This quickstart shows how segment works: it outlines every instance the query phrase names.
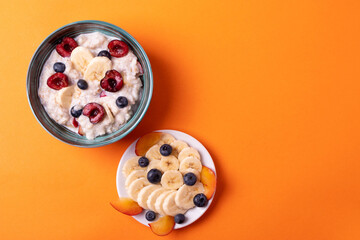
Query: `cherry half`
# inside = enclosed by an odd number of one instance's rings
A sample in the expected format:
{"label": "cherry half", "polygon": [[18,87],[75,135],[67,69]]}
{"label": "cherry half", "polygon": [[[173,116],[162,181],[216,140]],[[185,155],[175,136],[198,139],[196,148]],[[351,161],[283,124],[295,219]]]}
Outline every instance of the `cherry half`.
{"label": "cherry half", "polygon": [[126,56],[129,51],[129,47],[128,46],[125,42],[118,40],[112,40],[108,45],[109,53],[110,51],[111,56],[119,58],[122,57]]}
{"label": "cherry half", "polygon": [[123,84],[123,80],[122,76],[118,71],[114,70],[110,70],[108,71],[107,71],[104,78],[100,81],[100,85],[103,90],[110,92],[116,92],[120,90],[122,88]]}
{"label": "cherry half", "polygon": [[72,38],[68,37],[64,37],[66,38],[63,38],[62,42],[56,45],[56,50],[60,56],[61,55],[63,57],[70,57],[71,53],[78,45],[76,41]]}
{"label": "cherry half", "polygon": [[89,103],[84,106],[82,114],[84,114],[82,115],[89,117],[90,122],[94,124],[98,123],[103,119],[105,114],[105,110],[103,106],[97,103]]}
{"label": "cherry half", "polygon": [[47,81],[47,85],[51,88],[55,90],[59,90],[63,88],[68,86],[68,78],[65,74],[61,73],[55,73],[49,77]]}

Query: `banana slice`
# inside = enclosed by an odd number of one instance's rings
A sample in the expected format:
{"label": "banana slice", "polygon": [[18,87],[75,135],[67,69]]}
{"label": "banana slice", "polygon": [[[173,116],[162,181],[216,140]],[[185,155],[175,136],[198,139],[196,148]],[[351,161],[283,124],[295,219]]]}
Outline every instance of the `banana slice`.
{"label": "banana slice", "polygon": [[88,49],[84,47],[78,46],[72,52],[70,58],[71,62],[74,64],[75,68],[83,73],[84,73],[88,65],[94,57],[93,57],[92,53]]}
{"label": "banana slice", "polygon": [[105,110],[106,114],[109,118],[111,123],[113,123],[115,119],[114,120],[114,116],[111,110],[107,104],[105,103],[104,102],[103,106]]}
{"label": "banana slice", "polygon": [[112,66],[112,62],[106,57],[94,57],[87,66],[84,76],[85,80],[89,80],[91,81],[95,80],[99,81],[103,78],[104,78],[106,72],[110,70]]}
{"label": "banana slice", "polygon": [[164,188],[169,189],[175,190],[179,188],[184,184],[182,175],[179,171],[173,170],[168,170],[163,174],[161,179],[161,183]]}
{"label": "banana slice", "polygon": [[184,159],[188,157],[192,157],[196,158],[200,160],[200,156],[199,152],[195,149],[191,147],[187,147],[183,149],[181,149],[183,150],[179,153],[178,158],[180,162]]}
{"label": "banana slice", "polygon": [[160,188],[155,190],[149,195],[146,203],[147,203],[148,210],[149,209],[153,211],[156,211],[155,205],[156,201],[161,194],[165,192],[170,191],[162,187]]}
{"label": "banana slice", "polygon": [[146,152],[145,156],[151,161],[156,160],[161,160],[162,155],[160,153],[160,145],[157,144],[153,146]]}
{"label": "banana slice", "polygon": [[184,159],[180,162],[180,164],[179,171],[183,174],[185,174],[187,171],[187,169],[191,168],[196,170],[200,172],[201,172],[202,168],[202,165],[200,160],[194,157],[188,157]]}
{"label": "banana slice", "polygon": [[191,208],[195,206],[193,200],[194,196],[199,193],[203,193],[204,192],[204,188],[202,183],[198,182],[194,184],[196,185],[190,186],[184,184],[176,193],[175,200],[176,205],[181,208],[186,209],[187,209]]}
{"label": "banana slice", "polygon": [[178,157],[179,154],[184,148],[189,147],[187,143],[183,141],[179,140],[176,140],[172,142],[171,141],[170,145],[172,148],[172,155],[175,155],[173,156]]}
{"label": "banana slice", "polygon": [[138,162],[139,156],[135,156],[137,157],[133,157],[126,161],[123,167],[122,171],[125,177],[128,177],[130,173],[134,170],[139,170],[143,169],[139,166]]}
{"label": "banana slice", "polygon": [[201,177],[200,172],[198,170],[191,168],[187,168],[189,169],[185,169],[187,170],[182,174],[186,175],[185,174],[190,172],[194,174],[195,174],[195,175],[197,179],[197,181],[198,181],[202,180],[200,179]]}
{"label": "banana slice", "polygon": [[57,92],[55,99],[56,103],[60,105],[60,106],[64,108],[69,109],[72,101],[72,96],[74,92],[74,86],[75,85],[63,88]]}
{"label": "banana slice", "polygon": [[163,210],[162,208],[165,198],[170,194],[176,191],[172,190],[169,190],[165,192],[159,195],[159,196],[156,200],[155,204],[155,208],[156,212],[164,216],[166,215]]}
{"label": "banana slice", "polygon": [[160,162],[159,160],[153,160],[152,162],[151,160],[147,168],[147,172],[146,174],[152,169],[157,169],[161,171]]}
{"label": "banana slice", "polygon": [[137,179],[130,184],[127,190],[129,197],[135,201],[137,201],[138,195],[140,191],[141,190],[145,187],[151,184],[151,183],[147,181],[148,180],[144,178],[141,178]]}
{"label": "banana slice", "polygon": [[177,192],[171,192],[165,199],[162,208],[165,214],[170,216],[174,216],[178,214],[183,214],[188,210],[184,209],[183,209],[177,206],[175,202],[175,199]]}
{"label": "banana slice", "polygon": [[166,133],[162,133],[161,136],[159,143],[160,142],[161,144],[159,145],[166,144],[170,144],[176,140],[175,137],[174,137],[170,134]]}
{"label": "banana slice", "polygon": [[171,155],[169,156],[162,156],[161,160],[160,161],[160,167],[163,172],[170,170],[178,170],[179,168],[179,160],[175,157]]}
{"label": "banana slice", "polygon": [[144,170],[133,170],[127,177],[125,183],[125,188],[128,188],[132,182],[136,180],[137,179],[142,178],[146,178],[146,171]]}
{"label": "banana slice", "polygon": [[138,194],[137,201],[140,206],[145,209],[148,209],[147,202],[149,196],[154,190],[159,189],[162,187],[159,185],[154,185],[152,184],[147,186],[143,188],[142,188]]}

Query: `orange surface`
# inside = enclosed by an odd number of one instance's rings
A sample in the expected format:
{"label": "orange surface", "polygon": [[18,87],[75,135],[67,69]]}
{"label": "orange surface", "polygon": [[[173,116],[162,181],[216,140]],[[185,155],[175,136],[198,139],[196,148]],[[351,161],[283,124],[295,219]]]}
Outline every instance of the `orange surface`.
{"label": "orange surface", "polygon": [[[143,134],[156,129],[177,129],[192,135],[203,143],[213,156],[218,171],[219,181],[214,204],[200,221],[184,229],[175,231],[163,239],[298,239],[337,240],[360,239],[360,112],[360,2],[356,0],[250,1],[113,1],[106,0],[70,1],[25,1],[13,0],[0,2],[1,51],[0,66],[1,79],[0,152],[0,240],[47,239],[158,239],[149,229],[128,216],[122,215],[111,208],[109,201],[117,197],[115,182],[116,170],[120,157],[129,144]],[[81,149],[67,145],[50,136],[37,122],[32,114],[26,98],[25,80],[28,65],[32,55],[42,40],[55,29],[71,22],[85,19],[96,19],[110,22],[124,28],[140,42],[149,56],[153,68],[155,85],[153,99],[147,114],[138,127],[124,139],[109,146],[93,149]]]}

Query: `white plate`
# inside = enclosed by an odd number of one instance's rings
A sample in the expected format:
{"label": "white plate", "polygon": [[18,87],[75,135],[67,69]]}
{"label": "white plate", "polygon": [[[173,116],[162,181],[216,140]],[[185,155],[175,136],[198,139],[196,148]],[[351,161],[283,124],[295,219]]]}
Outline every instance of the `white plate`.
{"label": "white plate", "polygon": [[[161,132],[168,133],[174,136],[176,139],[184,141],[190,146],[198,150],[201,156],[201,160],[203,165],[213,170],[216,176],[216,170],[212,159],[209,153],[205,147],[197,140],[191,136],[182,132],[173,130],[158,130],[155,132]],[[135,146],[138,139],[137,139],[127,148],[122,157],[119,164],[117,171],[116,181],[117,189],[119,197],[128,197],[125,187],[125,177],[122,173],[122,169],[125,162],[131,157],[136,156],[135,151]],[[185,227],[196,221],[198,219],[204,214],[211,204],[214,196],[209,200],[207,207],[195,207],[187,211],[185,214],[186,219],[184,223],[175,225],[175,229],[177,229]],[[140,215],[133,216],[136,220],[143,224],[147,226],[150,222],[146,220],[145,216],[146,210],[144,210]]]}

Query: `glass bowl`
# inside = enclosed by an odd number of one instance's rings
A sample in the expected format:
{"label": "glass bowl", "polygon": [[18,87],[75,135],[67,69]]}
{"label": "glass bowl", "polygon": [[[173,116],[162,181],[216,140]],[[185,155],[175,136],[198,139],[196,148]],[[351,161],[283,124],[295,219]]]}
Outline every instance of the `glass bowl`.
{"label": "glass bowl", "polygon": [[[33,113],[38,121],[46,131],[56,138],[70,145],[81,147],[97,147],[106,145],[120,140],[133,130],[143,118],[146,112],[151,100],[153,88],[153,77],[150,62],[145,52],[141,46],[132,36],[122,29],[107,22],[87,20],[71,23],[60,28],[52,33],[40,44],[32,58],[30,63],[27,75],[27,94],[29,103]],[[143,84],[137,108],[128,122],[118,130],[112,133],[97,137],[92,140],[87,139],[70,130],[65,127],[60,125],[50,118],[42,105],[38,96],[38,90],[40,75],[44,64],[60,39],[66,36],[75,38],[78,34],[94,32],[98,31],[106,35],[113,36],[125,41],[133,51],[142,66],[144,73],[141,77]]]}

